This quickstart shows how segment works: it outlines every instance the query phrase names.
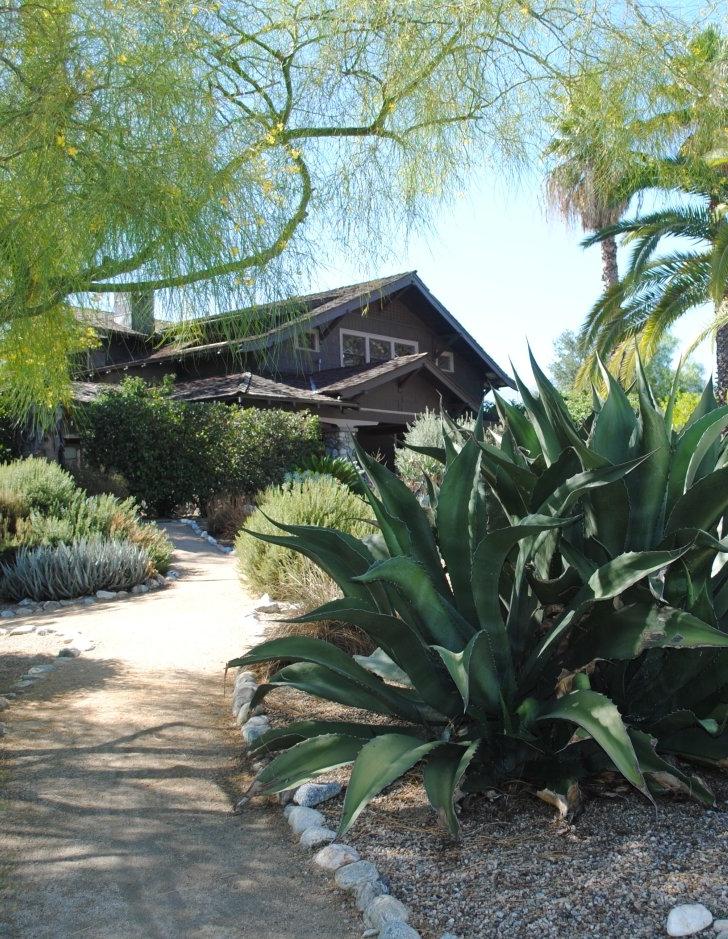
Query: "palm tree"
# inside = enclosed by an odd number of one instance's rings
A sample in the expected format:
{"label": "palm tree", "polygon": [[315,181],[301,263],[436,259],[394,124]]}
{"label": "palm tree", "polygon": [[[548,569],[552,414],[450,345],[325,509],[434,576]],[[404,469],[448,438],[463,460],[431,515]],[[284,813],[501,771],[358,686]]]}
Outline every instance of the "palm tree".
{"label": "palm tree", "polygon": [[[586,246],[622,236],[624,243],[634,246],[627,269],[621,280],[605,291],[587,316],[580,337],[582,348],[592,353],[579,373],[582,384],[592,373],[597,355],[626,378],[630,377],[636,349],[647,360],[676,321],[689,311],[705,304],[713,304],[714,316],[695,342],[712,333],[716,342],[716,384],[718,392],[725,396],[728,391],[728,182],[718,172],[712,172],[713,186],[682,193],[690,200],[607,226],[582,242]],[[662,252],[667,240],[676,238],[687,240],[691,245]]]}

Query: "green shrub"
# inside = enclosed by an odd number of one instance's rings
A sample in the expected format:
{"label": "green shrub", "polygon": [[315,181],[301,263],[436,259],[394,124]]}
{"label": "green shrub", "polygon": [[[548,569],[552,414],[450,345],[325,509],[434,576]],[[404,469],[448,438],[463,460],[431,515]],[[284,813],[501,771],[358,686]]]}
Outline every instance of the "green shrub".
{"label": "green shrub", "polygon": [[[415,447],[425,448],[429,451],[435,450],[441,451],[444,446],[443,421],[439,414],[428,409],[415,418],[405,431],[403,445],[395,449],[395,468],[402,479],[414,492],[424,492],[426,487],[425,476],[436,482],[440,480],[442,473],[442,465],[440,459],[428,453],[418,452]],[[471,430],[474,422],[466,419],[459,424],[463,429]]]}
{"label": "green shrub", "polygon": [[120,473],[115,472],[105,473],[92,467],[85,465],[69,469],[73,476],[77,486],[89,495],[99,495],[106,494],[113,495],[122,500],[130,495],[129,485]]}
{"label": "green shrub", "polygon": [[0,565],[0,593],[12,599],[57,600],[89,595],[100,589],[115,590],[127,590],[144,581],[150,574],[150,562],[147,551],[124,540],[79,540],[70,545],[61,544],[30,549],[20,548],[13,563]]}
{"label": "green shrub", "polygon": [[[33,510],[48,515],[61,516],[71,503],[76,492],[76,486],[72,476],[59,465],[40,458],[29,458],[0,465],[0,493],[9,493],[11,499],[16,499],[16,505],[21,515],[29,515]],[[0,499],[0,505],[7,499],[4,494]]]}
{"label": "green shrub", "polygon": [[242,581],[254,592],[268,593],[276,599],[307,603],[312,596],[314,600],[335,589],[328,577],[323,577],[315,564],[302,555],[255,537],[247,532],[271,534],[278,530],[266,517],[288,525],[329,525],[360,537],[370,534],[374,529],[371,523],[372,515],[368,505],[337,480],[327,476],[314,476],[299,482],[292,482],[267,488],[260,496],[258,508],[250,517],[244,530],[239,533],[235,544]]}
{"label": "green shrub", "polygon": [[504,431],[497,447],[486,443],[478,428],[458,451],[452,439],[431,514],[401,480],[360,452],[360,458],[376,489],[369,496],[388,549],[381,560],[362,540],[332,528],[290,529],[260,536],[311,558],[337,583],[344,597],[298,619],[314,622],[335,617],[366,632],[379,648],[370,660],[355,660],[330,644],[301,636],[270,640],[228,663],[232,667],[282,660],[285,664],[255,693],[253,707],[273,688],[294,688],[324,699],[383,715],[390,723],[308,720],[267,732],[252,747],[257,754],[283,751],[258,774],[254,789],[269,794],[293,787],[335,767],[353,763],[339,830],[345,833],[371,798],[421,762],[429,802],[453,835],[459,829],[454,804],[457,792],[479,793],[519,779],[568,816],[577,810],[582,782],[615,769],[646,797],[677,791],[714,806],[713,792],[675,759],[722,768],[728,764],[728,571],[723,536],[728,497],[728,406],[719,407],[709,385],[682,431],[674,430],[671,407],[658,410],[644,375],[639,374],[639,415],[635,413],[622,387],[608,375],[608,394],[581,427],[573,422],[562,398],[532,361],[539,397],[518,381],[527,414],[496,396]]}
{"label": "green shrub", "polygon": [[296,470],[296,474],[314,474],[327,475],[337,479],[353,492],[358,495],[364,495],[365,489],[358,468],[351,460],[340,457],[334,457],[328,454],[313,454],[301,462]]}
{"label": "green shrub", "polygon": [[214,495],[225,492],[252,494],[272,483],[281,481],[286,471],[311,454],[321,451],[319,420],[310,414],[240,407],[218,403],[187,403],[172,399],[173,382],[169,379],[154,387],[137,378],[128,378],[118,387],[112,387],[86,406],[80,423],[84,455],[91,466],[106,473],[120,473],[128,483],[130,491],[151,515],[169,515],[181,506],[193,505],[202,509]]}

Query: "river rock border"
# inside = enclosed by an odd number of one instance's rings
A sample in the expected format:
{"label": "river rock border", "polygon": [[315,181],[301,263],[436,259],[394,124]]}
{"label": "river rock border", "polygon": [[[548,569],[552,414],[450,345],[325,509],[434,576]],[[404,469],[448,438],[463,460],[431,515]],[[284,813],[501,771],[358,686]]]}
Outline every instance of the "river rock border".
{"label": "river rock border", "polygon": [[[378,937],[382,939],[421,939],[421,934],[409,924],[410,911],[405,905],[390,894],[388,884],[373,863],[362,858],[356,848],[337,840],[337,833],[326,826],[325,816],[314,807],[341,794],[342,784],[333,781],[319,780],[279,794],[278,801],[294,836],[303,849],[316,852],[310,857],[313,866],[330,874],[336,887],[350,894],[363,919],[363,937]],[[239,726],[244,745],[248,746],[270,729],[270,722],[260,705],[251,710],[251,704],[258,686],[253,671],[238,670],[232,692],[232,714]],[[237,803],[236,811],[240,812],[249,803],[249,797],[245,797]],[[252,769],[258,772],[267,761],[262,760],[252,763]],[[445,933],[440,939],[459,939],[451,933]]]}
{"label": "river rock border", "polygon": [[201,537],[224,554],[230,554],[234,551],[233,547],[222,544],[205,530],[199,524],[194,518],[182,518],[179,522],[191,528],[193,532]]}

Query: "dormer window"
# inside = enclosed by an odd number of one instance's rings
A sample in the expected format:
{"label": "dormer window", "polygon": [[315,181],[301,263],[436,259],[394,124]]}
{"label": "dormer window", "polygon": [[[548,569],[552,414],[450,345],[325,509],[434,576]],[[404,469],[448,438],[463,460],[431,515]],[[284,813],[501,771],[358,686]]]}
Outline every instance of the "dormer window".
{"label": "dormer window", "polygon": [[311,352],[319,352],[319,335],[317,330],[311,330],[298,333],[297,334],[295,340],[295,347],[299,350]]}
{"label": "dormer window", "polygon": [[444,351],[439,354],[436,359],[436,364],[442,371],[452,373],[454,372],[454,354],[450,351]]}
{"label": "dormer window", "polygon": [[417,342],[354,331],[341,330],[341,366],[358,366],[368,364],[379,364],[400,357],[418,353],[419,349]]}

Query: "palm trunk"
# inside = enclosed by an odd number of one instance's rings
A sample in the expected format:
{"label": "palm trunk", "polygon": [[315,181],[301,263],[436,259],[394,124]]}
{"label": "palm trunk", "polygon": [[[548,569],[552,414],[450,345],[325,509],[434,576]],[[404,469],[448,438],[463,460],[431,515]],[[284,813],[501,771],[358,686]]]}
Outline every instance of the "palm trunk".
{"label": "palm trunk", "polygon": [[[716,374],[715,391],[717,399],[722,402],[726,401],[728,397],[728,324],[724,324],[717,329],[716,334]],[[724,310],[728,302],[727,298],[721,305],[721,310]]]}
{"label": "palm trunk", "polygon": [[618,283],[619,277],[617,258],[617,245],[614,237],[609,237],[601,242],[602,264],[602,279],[605,290],[609,289]]}

